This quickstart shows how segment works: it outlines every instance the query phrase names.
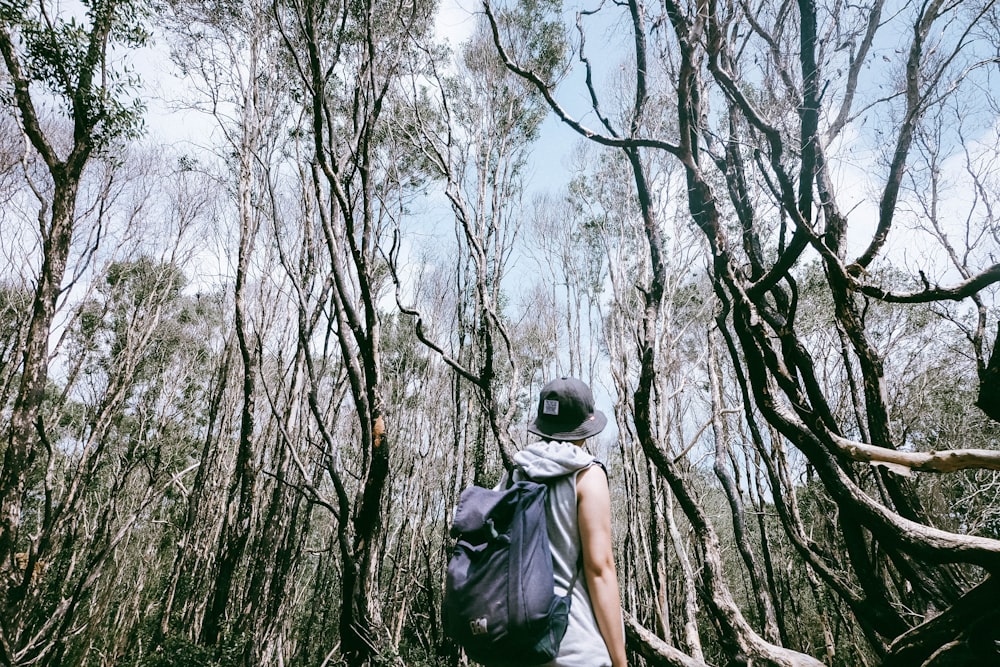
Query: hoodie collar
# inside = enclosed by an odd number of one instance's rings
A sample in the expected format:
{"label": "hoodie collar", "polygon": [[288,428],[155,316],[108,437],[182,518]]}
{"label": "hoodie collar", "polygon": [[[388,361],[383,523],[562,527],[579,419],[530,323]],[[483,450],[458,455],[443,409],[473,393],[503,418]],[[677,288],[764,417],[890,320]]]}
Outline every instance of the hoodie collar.
{"label": "hoodie collar", "polygon": [[587,467],[595,462],[596,458],[581,447],[570,442],[554,441],[539,441],[531,444],[514,455],[514,463],[521,468],[528,477],[538,480],[558,477],[570,474]]}

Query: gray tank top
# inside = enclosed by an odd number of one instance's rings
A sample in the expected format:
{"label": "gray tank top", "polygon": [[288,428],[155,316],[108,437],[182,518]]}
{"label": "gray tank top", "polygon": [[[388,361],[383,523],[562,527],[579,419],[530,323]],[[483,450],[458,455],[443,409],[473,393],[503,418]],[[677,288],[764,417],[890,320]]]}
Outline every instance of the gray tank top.
{"label": "gray tank top", "polygon": [[574,587],[568,627],[556,659],[544,667],[611,667],[611,659],[595,618],[582,567],[580,534],[577,513],[576,485],[577,477],[584,468],[551,483],[547,497],[547,511],[548,531],[553,554],[553,566],[557,593],[565,594],[571,583],[577,568],[581,568]]}

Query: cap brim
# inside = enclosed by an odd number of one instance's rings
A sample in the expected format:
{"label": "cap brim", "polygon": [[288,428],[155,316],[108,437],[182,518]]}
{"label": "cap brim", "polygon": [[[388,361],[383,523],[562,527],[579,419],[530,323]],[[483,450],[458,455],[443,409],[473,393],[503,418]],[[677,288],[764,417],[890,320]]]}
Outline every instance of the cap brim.
{"label": "cap brim", "polygon": [[567,431],[558,431],[554,430],[555,425],[547,424],[544,420],[536,419],[527,425],[527,430],[532,433],[551,440],[564,441],[572,441],[584,439],[598,434],[606,427],[607,417],[599,410],[595,410],[593,415],[577,427]]}

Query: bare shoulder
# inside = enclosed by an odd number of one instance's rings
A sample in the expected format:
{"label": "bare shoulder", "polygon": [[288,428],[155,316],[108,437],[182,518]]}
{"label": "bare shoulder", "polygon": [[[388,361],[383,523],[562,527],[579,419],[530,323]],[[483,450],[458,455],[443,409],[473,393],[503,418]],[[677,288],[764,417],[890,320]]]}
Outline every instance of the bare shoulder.
{"label": "bare shoulder", "polygon": [[608,478],[602,465],[594,464],[584,469],[577,475],[576,486],[578,498],[593,496],[608,496]]}

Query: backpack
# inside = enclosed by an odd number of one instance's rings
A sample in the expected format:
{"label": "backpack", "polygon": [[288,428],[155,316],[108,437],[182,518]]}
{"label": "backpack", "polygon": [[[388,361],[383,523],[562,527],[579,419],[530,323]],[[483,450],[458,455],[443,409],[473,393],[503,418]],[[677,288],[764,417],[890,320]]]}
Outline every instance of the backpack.
{"label": "backpack", "polygon": [[471,659],[488,666],[539,665],[555,658],[567,626],[575,574],[566,596],[555,594],[552,558],[547,529],[546,504],[547,484],[523,479],[498,491],[470,485],[460,496],[451,530],[456,543],[448,564],[443,609],[445,633],[463,647]]}

